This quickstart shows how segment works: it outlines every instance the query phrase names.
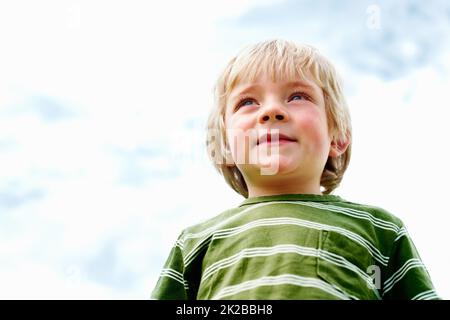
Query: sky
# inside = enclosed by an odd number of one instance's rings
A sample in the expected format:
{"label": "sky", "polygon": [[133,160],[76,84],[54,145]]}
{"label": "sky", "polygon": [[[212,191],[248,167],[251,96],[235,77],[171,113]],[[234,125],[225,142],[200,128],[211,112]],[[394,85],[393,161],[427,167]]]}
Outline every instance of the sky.
{"label": "sky", "polygon": [[281,1],[98,1],[18,1],[0,2],[0,248],[0,299],[148,299],[171,247],[182,229],[211,217],[242,202],[243,198],[228,187],[206,157],[206,119],[212,107],[214,81],[229,59],[245,46],[262,40],[281,38],[314,45],[334,63],[342,78],[352,118],[353,138],[352,159],[342,183],[335,193],[350,201],[374,205],[384,208],[404,221],[440,295],[450,299],[450,278],[446,274],[450,260],[447,245],[450,241],[448,210],[445,205],[450,174],[446,167],[448,157],[450,65],[450,4],[446,1],[429,1],[425,7],[418,1]]}

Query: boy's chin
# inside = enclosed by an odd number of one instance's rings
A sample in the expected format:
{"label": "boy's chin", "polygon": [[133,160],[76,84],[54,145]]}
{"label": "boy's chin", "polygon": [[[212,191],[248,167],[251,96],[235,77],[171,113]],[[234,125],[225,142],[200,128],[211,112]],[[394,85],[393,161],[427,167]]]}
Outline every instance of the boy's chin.
{"label": "boy's chin", "polygon": [[296,163],[290,159],[285,157],[279,156],[275,156],[271,157],[269,156],[259,160],[256,164],[251,165],[252,167],[252,171],[260,175],[265,176],[287,174],[294,171],[298,168],[298,163]]}

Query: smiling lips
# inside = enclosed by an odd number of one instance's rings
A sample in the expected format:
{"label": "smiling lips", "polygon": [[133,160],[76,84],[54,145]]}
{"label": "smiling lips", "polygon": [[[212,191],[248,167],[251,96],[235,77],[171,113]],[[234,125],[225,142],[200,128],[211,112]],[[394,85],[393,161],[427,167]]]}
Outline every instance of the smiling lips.
{"label": "smiling lips", "polygon": [[292,142],[296,142],[297,140],[286,135],[281,133],[277,135],[275,134],[267,134],[261,135],[258,139],[257,145],[264,143],[273,144],[273,143],[284,144]]}

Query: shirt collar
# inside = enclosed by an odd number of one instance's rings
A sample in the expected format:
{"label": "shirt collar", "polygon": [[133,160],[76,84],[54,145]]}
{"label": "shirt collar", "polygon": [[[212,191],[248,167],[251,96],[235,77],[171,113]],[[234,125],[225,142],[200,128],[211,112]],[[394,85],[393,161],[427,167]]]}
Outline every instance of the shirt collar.
{"label": "shirt collar", "polygon": [[325,202],[340,202],[345,200],[336,195],[324,194],[325,195],[309,194],[281,194],[283,195],[278,195],[260,196],[249,198],[243,201],[239,206],[240,207],[246,205],[264,202],[279,201],[302,201]]}

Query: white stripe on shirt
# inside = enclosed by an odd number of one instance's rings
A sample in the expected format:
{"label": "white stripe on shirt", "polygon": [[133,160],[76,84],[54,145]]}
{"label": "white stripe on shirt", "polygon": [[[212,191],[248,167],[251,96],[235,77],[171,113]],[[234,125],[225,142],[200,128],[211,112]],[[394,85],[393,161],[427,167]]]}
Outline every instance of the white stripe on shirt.
{"label": "white stripe on shirt", "polygon": [[271,247],[264,247],[246,248],[231,256],[216,262],[207,267],[204,272],[202,278],[202,282],[206,280],[220,270],[231,266],[246,258],[268,256],[285,253],[292,253],[307,256],[317,257],[341,267],[343,267],[358,274],[363,280],[374,292],[380,300],[380,297],[377,289],[372,281],[372,278],[355,265],[350,262],[343,257],[333,253],[324,250],[288,244],[284,244]]}
{"label": "white stripe on shirt", "polygon": [[235,285],[226,287],[221,290],[212,298],[213,300],[222,299],[225,297],[238,294],[245,291],[263,286],[290,285],[293,285],[305,287],[313,287],[319,289],[339,298],[343,300],[348,300],[351,298],[357,299],[338,290],[333,286],[319,279],[297,276],[299,275],[285,274],[284,275],[263,277],[258,279],[248,281]]}
{"label": "white stripe on shirt", "polygon": [[185,265],[188,266],[195,258],[204,246],[209,244],[212,238],[213,240],[233,236],[253,228],[263,226],[288,225],[295,225],[321,230],[335,231],[358,243],[367,249],[372,256],[380,263],[386,266],[389,258],[382,255],[380,251],[373,244],[363,237],[344,228],[332,226],[295,218],[285,217],[277,218],[259,219],[237,227],[226,229],[218,230],[207,238],[201,240],[194,247],[185,257]]}
{"label": "white stripe on shirt", "polygon": [[392,289],[394,285],[398,282],[405,276],[408,271],[414,268],[420,267],[424,267],[424,266],[421,260],[416,258],[412,258],[412,259],[407,260],[402,267],[397,270],[389,279],[385,281],[384,286],[384,290],[383,295],[385,294]]}

